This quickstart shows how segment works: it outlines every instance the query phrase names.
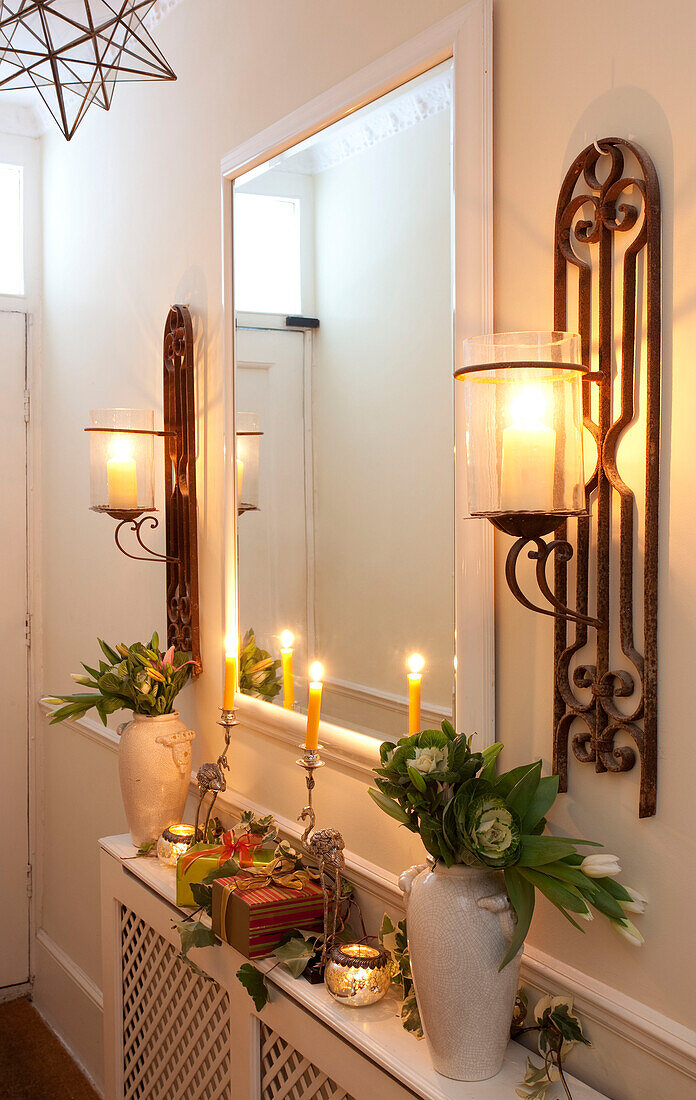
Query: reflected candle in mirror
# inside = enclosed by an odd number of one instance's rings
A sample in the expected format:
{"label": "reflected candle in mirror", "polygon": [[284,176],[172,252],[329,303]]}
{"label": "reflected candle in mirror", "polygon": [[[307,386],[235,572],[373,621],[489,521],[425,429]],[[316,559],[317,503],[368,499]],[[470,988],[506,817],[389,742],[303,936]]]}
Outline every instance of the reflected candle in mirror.
{"label": "reflected candle in mirror", "polygon": [[422,677],[421,673],[424,666],[424,658],[418,654],[413,654],[409,659],[408,689],[409,701],[409,736],[420,732],[421,686]]}
{"label": "reflected candle in mirror", "polygon": [[542,421],[546,403],[539,387],[526,386],[509,405],[513,423],[502,432],[501,509],[510,512],[529,511],[548,512],[553,510],[553,502],[556,432]]}
{"label": "reflected candle in mirror", "polygon": [[107,462],[108,506],[116,510],[137,510],[137,484],[136,461],[131,455],[127,441],[117,440],[113,449],[113,455]]}
{"label": "reflected candle in mirror", "polygon": [[244,464],[242,460],[238,458],[236,461],[237,473],[237,500],[238,506],[242,501],[242,492],[243,480]]}
{"label": "reflected candle in mirror", "polygon": [[235,696],[237,676],[237,655],[235,641],[233,638],[227,638],[226,643],[224,688],[223,710],[234,710],[235,704]]}
{"label": "reflected candle in mirror", "polygon": [[311,680],[309,684],[309,691],[307,717],[306,740],[305,744],[307,751],[316,751],[318,747],[318,739],[321,705],[323,668],[319,662],[314,662],[310,669]]}
{"label": "reflected candle in mirror", "polygon": [[281,654],[283,681],[284,696],[283,703],[285,709],[293,709],[294,701],[293,656],[293,651],[292,646],[294,638],[292,633],[288,630],[284,630],[281,635]]}

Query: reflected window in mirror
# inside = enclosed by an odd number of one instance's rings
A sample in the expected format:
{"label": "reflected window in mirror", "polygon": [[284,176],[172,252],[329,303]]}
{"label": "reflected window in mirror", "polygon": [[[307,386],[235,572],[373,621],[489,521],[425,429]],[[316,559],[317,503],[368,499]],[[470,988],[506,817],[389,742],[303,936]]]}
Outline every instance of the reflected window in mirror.
{"label": "reflected window in mirror", "polygon": [[241,690],[282,707],[281,632],[293,634],[294,709],[306,711],[308,667],[317,658],[324,665],[323,719],[392,740],[408,733],[408,658],[414,651],[423,655],[420,728],[437,726],[454,713],[454,488],[451,227],[451,69],[448,61],[237,179],[234,190],[235,405],[237,410],[238,582]]}

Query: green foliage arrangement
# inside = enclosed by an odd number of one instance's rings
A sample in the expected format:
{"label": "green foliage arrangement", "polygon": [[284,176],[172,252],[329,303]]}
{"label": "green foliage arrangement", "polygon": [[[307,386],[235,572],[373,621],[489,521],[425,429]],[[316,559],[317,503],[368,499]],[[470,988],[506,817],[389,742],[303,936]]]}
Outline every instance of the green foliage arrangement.
{"label": "green foliage arrangement", "polygon": [[281,690],[281,676],[279,672],[281,661],[272,657],[270,653],[262,649],[257,645],[254,631],[251,627],[244,636],[239,655],[239,692],[268,700],[274,699]]}
{"label": "green foliage arrangement", "polygon": [[513,1026],[511,1033],[513,1037],[532,1031],[538,1032],[538,1050],[544,1061],[542,1066],[536,1066],[531,1058],[527,1057],[525,1077],[515,1092],[522,1100],[545,1100],[548,1090],[559,1081],[568,1100],[573,1100],[564,1072],[563,1062],[574,1046],[581,1044],[589,1047],[591,1044],[584,1034],[581,1023],[574,1011],[572,997],[562,996],[546,996],[540,999],[534,1009],[534,1024],[529,1026]]}
{"label": "green foliage arrangement", "polygon": [[105,726],[109,714],[122,709],[129,709],[138,714],[157,716],[170,713],[174,710],[174,700],[189,679],[193,663],[189,654],[176,652],[172,646],[165,652],[160,651],[158,634],[154,632],[149,643],[136,642],[129,646],[118,644],[114,648],[99,638],[98,643],[106,660],[100,659],[97,668],[82,664],[86,674],[72,674],[72,680],[91,690],[70,695],[49,697],[44,700],[59,707],[51,716],[51,724],[68,719],[79,719],[94,706]]}
{"label": "green foliage arrangement", "polygon": [[471,751],[472,738],[456,732],[447,720],[440,730],[429,730],[380,746],[380,766],[375,768],[377,789],[368,792],[383,811],[414,833],[419,833],[429,855],[449,867],[459,863],[503,870],[506,889],[517,918],[515,934],[499,969],[514,959],[527,934],[534,910],[536,889],[552,902],[576,929],[583,931],[576,919],[593,920],[592,908],[607,918],[615,930],[636,946],[644,940],[626,914],[644,912],[646,899],[613,880],[621,868],[615,855],[580,855],[576,846],[602,847],[592,841],[545,835],[546,817],[558,794],[558,776],[541,777],[541,760],[496,775],[496,758],[504,746],[499,742],[480,752]]}
{"label": "green foliage arrangement", "polygon": [[405,918],[395,925],[385,912],[380,930],[379,939],[383,946],[390,952],[392,959],[391,981],[398,989],[402,998],[400,1016],[403,1028],[420,1040],[424,1034],[420,1017],[411,970],[407,934],[407,924]]}

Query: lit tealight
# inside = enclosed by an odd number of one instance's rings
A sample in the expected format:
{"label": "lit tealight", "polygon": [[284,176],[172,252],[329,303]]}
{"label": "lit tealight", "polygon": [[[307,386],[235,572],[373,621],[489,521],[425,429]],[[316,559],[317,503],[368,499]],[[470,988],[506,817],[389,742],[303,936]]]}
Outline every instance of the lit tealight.
{"label": "lit tealight", "polygon": [[362,943],[331,948],[325,970],[325,981],[327,988],[336,1001],[350,1007],[364,1007],[375,1003],[383,997],[389,988],[391,978],[390,974],[389,955],[383,947],[373,947]]}
{"label": "lit tealight", "polygon": [[412,674],[418,674],[423,670],[425,662],[423,657],[419,654],[415,653],[408,658],[408,665]]}
{"label": "lit tealight", "polygon": [[174,824],[164,831],[157,842],[157,857],[160,862],[169,867],[176,867],[179,857],[185,853],[194,840],[195,832],[194,825],[183,824]]}

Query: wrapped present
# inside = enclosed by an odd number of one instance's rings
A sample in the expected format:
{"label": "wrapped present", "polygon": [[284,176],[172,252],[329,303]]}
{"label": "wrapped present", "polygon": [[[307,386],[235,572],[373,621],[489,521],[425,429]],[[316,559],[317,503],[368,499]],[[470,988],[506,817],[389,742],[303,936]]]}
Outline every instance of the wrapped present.
{"label": "wrapped present", "polygon": [[183,907],[195,907],[196,903],[191,892],[191,885],[202,882],[208,875],[233,858],[243,867],[252,867],[254,863],[254,853],[258,851],[261,863],[273,859],[274,853],[262,848],[262,837],[247,832],[236,838],[233,829],[222,835],[216,844],[202,842],[191,846],[185,854],[179,857],[176,869],[176,904]]}
{"label": "wrapped present", "polygon": [[319,932],[323,932],[324,904],[321,886],[304,870],[284,871],[282,860],[277,860],[266,868],[259,867],[252,872],[241,872],[234,877],[218,879],[213,882],[212,901],[212,920],[214,933],[249,959],[261,958],[272,952],[281,942],[288,931],[295,928]]}

